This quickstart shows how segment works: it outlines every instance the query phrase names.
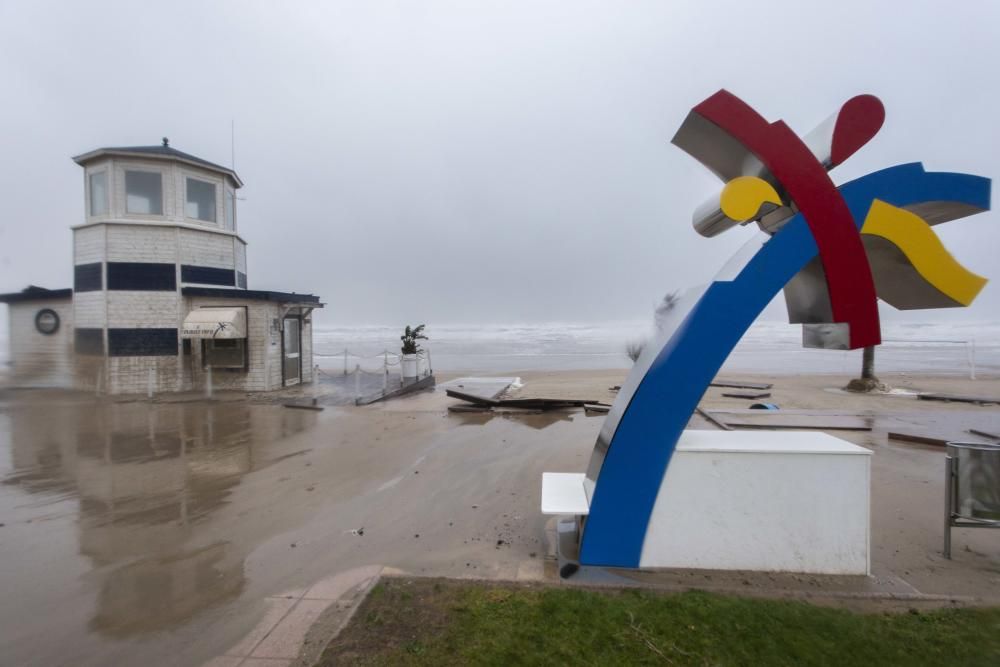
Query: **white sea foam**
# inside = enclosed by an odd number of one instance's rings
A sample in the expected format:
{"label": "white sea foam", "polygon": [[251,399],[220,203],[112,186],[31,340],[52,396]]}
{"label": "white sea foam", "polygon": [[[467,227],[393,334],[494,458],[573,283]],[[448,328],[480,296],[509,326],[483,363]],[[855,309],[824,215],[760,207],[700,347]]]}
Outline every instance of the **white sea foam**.
{"label": "white sea foam", "polygon": [[[429,340],[423,344],[431,353],[434,369],[458,371],[570,370],[580,369],[628,368],[631,364],[625,353],[626,342],[649,337],[651,322],[619,321],[602,323],[476,324],[428,324]],[[1000,373],[1000,322],[908,322],[883,324],[884,343],[876,354],[876,369],[883,372],[968,373],[972,361],[979,373]],[[801,327],[778,321],[759,321],[754,324],[726,362],[726,371],[774,373],[856,373],[860,365],[860,351],[805,350],[801,346]],[[386,324],[316,328],[315,347],[319,364],[337,369],[343,362],[343,349],[350,351],[349,366],[380,367],[382,351],[398,352],[399,327]]]}

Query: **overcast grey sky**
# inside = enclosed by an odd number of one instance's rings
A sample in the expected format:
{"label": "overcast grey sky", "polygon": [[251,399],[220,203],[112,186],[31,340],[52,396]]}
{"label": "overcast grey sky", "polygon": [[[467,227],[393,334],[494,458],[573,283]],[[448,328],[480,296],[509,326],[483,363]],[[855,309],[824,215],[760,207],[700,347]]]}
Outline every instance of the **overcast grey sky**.
{"label": "overcast grey sky", "polygon": [[[923,161],[928,168],[1000,176],[1000,2],[539,2],[53,2],[0,0],[0,128],[3,213],[0,229],[0,292],[31,283],[55,288],[71,286],[71,232],[84,214],[82,170],[69,157],[99,146],[154,144],[167,135],[174,147],[223,164],[231,162],[230,121],[236,120],[236,168],[246,183],[239,212],[239,231],[248,242],[250,288],[314,292],[328,304],[320,323],[591,321],[646,318],[663,292],[707,281],[752,231],[740,228],[710,240],[694,233],[690,211],[720,187],[715,178],[668,141],[690,108],[724,86],[772,119],[783,118],[801,135],[857,93],[876,93],[887,107],[882,133],[833,174],[838,183],[896,162]],[[954,254],[971,269],[994,279],[973,308],[943,317],[996,320],[1000,301],[998,214],[991,212],[936,228]]]}

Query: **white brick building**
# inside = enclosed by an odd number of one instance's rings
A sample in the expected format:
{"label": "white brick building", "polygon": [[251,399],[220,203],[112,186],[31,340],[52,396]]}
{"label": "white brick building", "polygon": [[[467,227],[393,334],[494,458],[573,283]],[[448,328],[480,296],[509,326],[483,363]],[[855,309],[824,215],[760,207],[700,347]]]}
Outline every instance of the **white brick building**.
{"label": "white brick building", "polygon": [[73,158],[84,170],[85,222],[74,228],[74,288],[52,291],[32,286],[20,292],[0,295],[9,308],[12,378],[15,385],[72,387],[118,394],[202,389],[211,374],[213,387],[249,391],[266,391],[313,380],[311,311],[323,305],[312,295],[247,289],[246,243],[237,233],[236,192],[243,184],[234,171],[174,149],[164,140],[163,145],[98,149]]}

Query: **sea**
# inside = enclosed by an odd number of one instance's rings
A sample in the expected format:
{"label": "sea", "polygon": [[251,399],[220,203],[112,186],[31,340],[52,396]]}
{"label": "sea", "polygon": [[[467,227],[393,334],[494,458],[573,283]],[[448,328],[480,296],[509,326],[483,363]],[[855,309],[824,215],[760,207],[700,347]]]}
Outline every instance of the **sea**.
{"label": "sea", "polygon": [[[637,321],[614,321],[594,323],[575,323],[427,324],[428,341],[422,341],[434,370],[453,372],[506,373],[520,371],[624,369],[632,366],[625,347],[651,337],[652,323]],[[920,322],[882,323],[883,343],[876,351],[876,373],[909,372],[924,374],[976,376],[1000,375],[1000,321],[992,322]],[[857,374],[860,369],[862,352],[804,349],[801,344],[801,327],[780,321],[759,320],[750,328],[724,365],[723,372],[758,374],[791,374],[804,373]],[[399,325],[352,325],[317,327],[314,332],[314,362],[324,369],[343,370],[345,361],[350,371],[359,366],[366,371],[378,373],[399,349]],[[7,326],[0,328],[0,366],[10,362]]]}
{"label": "sea", "polygon": [[[626,351],[628,344],[649,338],[653,329],[651,322],[621,321],[596,323],[450,324],[427,323],[428,340],[421,342],[430,355],[431,368],[441,371],[500,373],[519,371],[625,369],[632,365]],[[918,322],[882,323],[883,344],[876,349],[876,373],[894,372],[967,376],[1000,374],[1000,321],[994,322]],[[803,349],[801,327],[784,322],[760,320],[753,325],[724,364],[723,372],[758,374],[796,374],[801,373],[858,374],[861,364],[861,351]],[[322,368],[341,370],[346,366],[376,372],[399,351],[400,327],[387,325],[317,327],[314,333],[314,361]]]}

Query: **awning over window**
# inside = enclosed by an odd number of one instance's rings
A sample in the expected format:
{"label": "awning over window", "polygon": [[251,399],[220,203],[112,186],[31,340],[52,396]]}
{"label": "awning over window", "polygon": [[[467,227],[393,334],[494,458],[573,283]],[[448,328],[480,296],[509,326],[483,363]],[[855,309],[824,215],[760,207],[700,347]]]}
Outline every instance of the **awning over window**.
{"label": "awning over window", "polygon": [[191,311],[185,318],[181,333],[183,338],[200,339],[239,339],[247,337],[246,314],[244,308],[200,308]]}

